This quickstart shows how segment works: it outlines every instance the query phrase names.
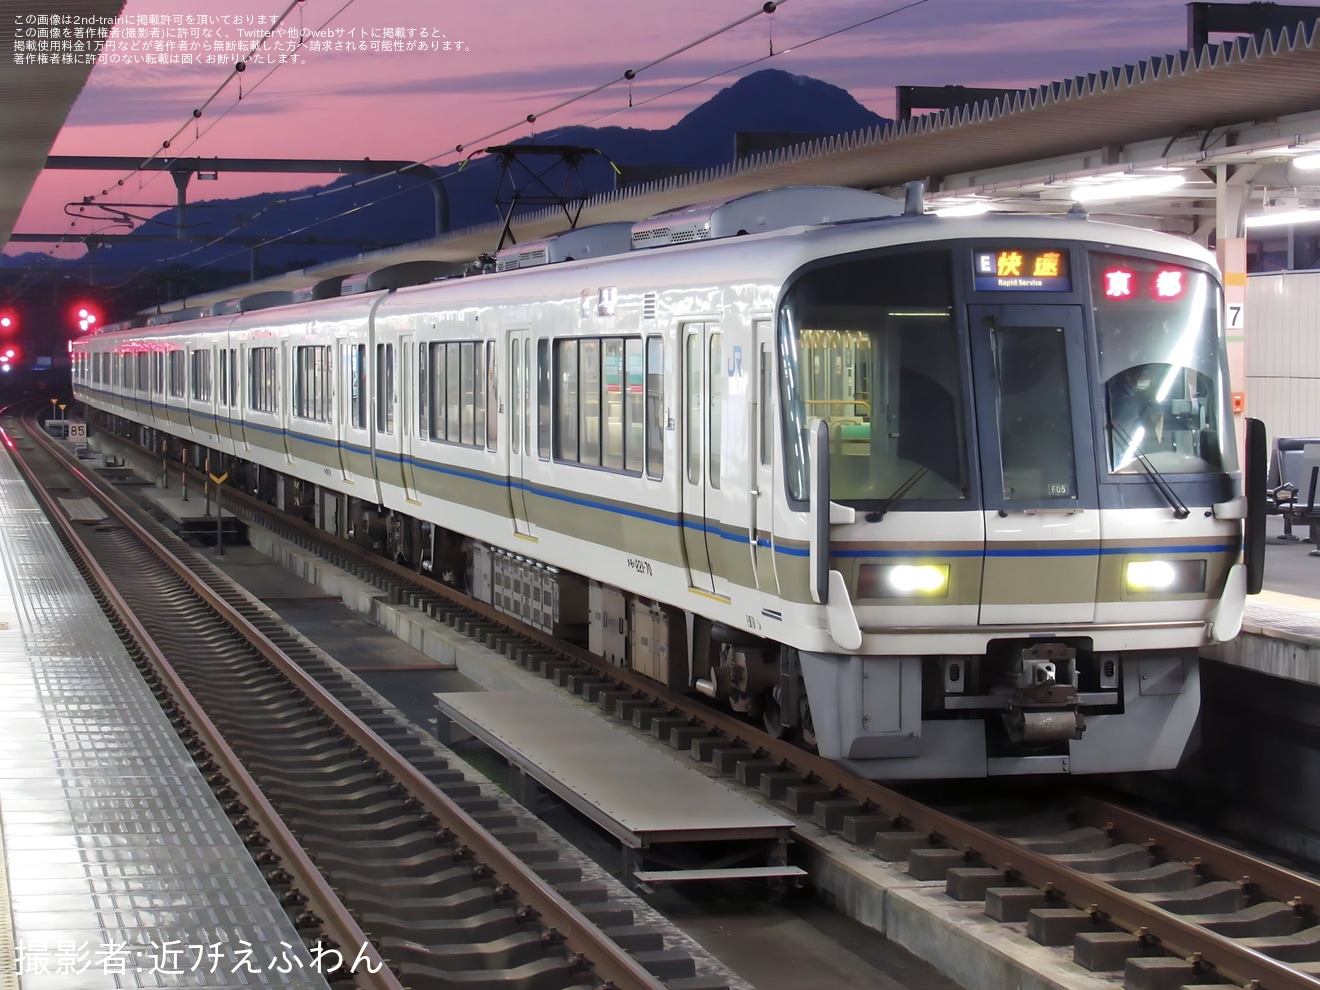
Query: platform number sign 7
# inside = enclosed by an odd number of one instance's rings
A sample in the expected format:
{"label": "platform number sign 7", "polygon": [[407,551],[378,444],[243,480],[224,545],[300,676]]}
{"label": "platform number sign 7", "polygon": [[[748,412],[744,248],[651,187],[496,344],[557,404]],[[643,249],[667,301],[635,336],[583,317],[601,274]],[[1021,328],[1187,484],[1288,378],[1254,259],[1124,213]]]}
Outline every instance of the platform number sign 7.
{"label": "platform number sign 7", "polygon": [[1244,323],[1244,305],[1240,303],[1235,304],[1231,303],[1226,306],[1227,324],[1228,331],[1239,331],[1243,329]]}

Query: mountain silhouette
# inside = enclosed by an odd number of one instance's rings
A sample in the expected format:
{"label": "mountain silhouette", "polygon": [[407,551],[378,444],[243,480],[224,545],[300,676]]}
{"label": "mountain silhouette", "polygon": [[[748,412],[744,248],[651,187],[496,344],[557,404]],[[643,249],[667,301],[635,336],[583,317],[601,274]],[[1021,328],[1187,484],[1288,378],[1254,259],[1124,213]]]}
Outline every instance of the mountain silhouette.
{"label": "mountain silhouette", "polygon": [[[304,267],[369,250],[428,238],[435,233],[435,206],[431,191],[415,178],[391,177],[364,182],[363,177],[346,176],[332,183],[294,193],[263,194],[240,199],[203,201],[187,206],[185,218],[192,241],[175,244],[134,235],[172,232],[176,220],[173,208],[155,215],[154,222],[96,251],[96,280],[110,285],[137,270],[150,270],[163,285],[157,292],[179,291],[178,281],[164,289],[164,273],[190,273],[188,291],[197,291],[202,284],[219,286]],[[735,160],[735,138],[741,131],[796,136],[832,135],[891,123],[859,104],[846,90],[813,78],[767,68],[738,80],[664,130],[565,126],[511,144],[577,145],[599,150],[626,173],[640,166],[693,170],[718,166]],[[507,197],[509,176],[503,176],[493,155],[475,159],[461,171],[442,169],[450,207],[450,230],[501,219],[495,200],[502,185]],[[603,158],[588,156],[566,190],[589,195],[614,189],[617,174]],[[247,242],[273,240],[259,248],[255,266],[250,251],[232,241],[198,248],[202,238],[219,238],[231,233]],[[49,256],[29,254],[0,259],[0,267],[20,267],[39,258],[43,266],[53,266]],[[564,172],[558,168],[546,178],[555,190],[565,185]],[[275,240],[295,230],[297,239]],[[532,163],[539,168],[547,163],[543,157]]]}

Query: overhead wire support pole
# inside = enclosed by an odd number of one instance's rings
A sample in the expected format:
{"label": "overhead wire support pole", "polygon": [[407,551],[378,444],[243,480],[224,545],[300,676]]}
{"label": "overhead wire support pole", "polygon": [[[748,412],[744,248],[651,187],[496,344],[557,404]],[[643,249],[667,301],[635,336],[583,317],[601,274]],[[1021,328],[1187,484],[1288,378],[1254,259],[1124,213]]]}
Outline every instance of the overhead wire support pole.
{"label": "overhead wire support pole", "polygon": [[44,169],[103,171],[166,171],[171,173],[178,190],[179,223],[181,228],[187,186],[196,172],[290,173],[361,175],[382,176],[392,174],[411,176],[425,182],[431,190],[435,203],[436,235],[449,232],[449,200],[441,176],[429,166],[415,161],[358,159],[301,159],[156,157],[144,162],[136,158],[119,156],[75,156],[53,155],[46,159]]}
{"label": "overhead wire support pole", "polygon": [[[502,228],[496,251],[516,242],[511,229],[514,214],[520,206],[548,206],[561,208],[571,229],[575,229],[582,210],[589,196],[581,185],[578,170],[587,156],[598,156],[605,160],[617,175],[619,168],[602,150],[572,145],[544,145],[520,143],[485,147],[469,155],[464,164],[477,154],[488,154],[499,158],[502,173],[495,200],[496,207],[501,212]],[[546,176],[560,164],[567,168],[559,191],[554,191],[546,180]],[[524,158],[551,158],[550,163],[535,169]],[[529,177],[520,187],[514,167],[520,167]],[[578,178],[579,190],[575,195],[568,191],[569,181]],[[506,180],[509,188],[505,193]]]}

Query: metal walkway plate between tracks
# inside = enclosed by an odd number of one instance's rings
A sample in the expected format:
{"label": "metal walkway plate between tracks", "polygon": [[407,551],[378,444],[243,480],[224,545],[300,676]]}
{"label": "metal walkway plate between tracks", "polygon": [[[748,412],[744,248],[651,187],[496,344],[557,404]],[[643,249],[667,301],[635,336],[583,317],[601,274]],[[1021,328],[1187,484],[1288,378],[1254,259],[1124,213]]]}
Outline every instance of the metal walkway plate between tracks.
{"label": "metal walkway plate between tracks", "polygon": [[[739,795],[566,698],[539,692],[475,692],[436,694],[439,716],[468,732],[532,780],[615,836],[627,850],[653,850],[662,845],[734,841],[752,851],[769,843],[777,849],[788,838],[792,822]],[[665,871],[629,872],[636,878],[656,882],[668,879],[779,878],[805,875],[795,867],[758,865],[682,871],[685,876]]]}

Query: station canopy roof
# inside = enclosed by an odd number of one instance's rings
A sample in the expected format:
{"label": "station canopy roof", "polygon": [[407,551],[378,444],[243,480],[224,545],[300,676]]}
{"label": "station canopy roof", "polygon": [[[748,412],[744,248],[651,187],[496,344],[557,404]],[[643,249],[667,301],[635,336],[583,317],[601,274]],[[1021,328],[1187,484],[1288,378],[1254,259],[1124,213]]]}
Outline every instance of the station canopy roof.
{"label": "station canopy roof", "polygon": [[[17,65],[12,52],[7,50],[0,59],[0,245],[7,242],[27,197],[45,163],[53,143],[91,72],[91,65]],[[36,26],[37,18],[48,19],[50,14],[105,17],[113,18],[121,13],[125,0],[5,0],[0,11],[8,35],[15,26]]]}
{"label": "station canopy roof", "polygon": [[[1057,82],[970,107],[913,118],[893,128],[859,131],[749,158],[721,167],[615,191],[588,201],[578,225],[640,219],[680,206],[788,185],[846,185],[902,195],[903,182],[926,180],[928,209],[966,207],[1025,212],[1065,212],[1076,205],[1075,188],[1107,187],[1085,205],[1091,216],[1181,233],[1204,242],[1215,227],[1219,188],[1239,188],[1251,214],[1320,205],[1320,23],[1302,21],[1293,30],[1257,37],[1244,37]],[[290,289],[324,278],[415,260],[467,261],[496,247],[501,225],[493,223],[260,281],[241,290]],[[549,209],[516,218],[511,230],[520,243],[561,231],[565,226],[561,210]],[[206,304],[237,292],[188,299],[188,305]]]}
{"label": "station canopy roof", "polygon": [[[679,206],[787,185],[845,185],[902,195],[903,182],[925,180],[929,207],[1063,213],[1089,194],[1085,207],[1093,216],[1179,232],[1204,242],[1215,229],[1217,209],[1235,190],[1247,217],[1320,206],[1320,21],[1300,23],[1292,30],[1232,40],[1067,79],[967,107],[913,118],[892,128],[860,131],[740,160],[729,165],[607,193],[587,202],[578,225],[636,220]],[[0,229],[6,235],[87,73],[86,67],[46,67],[47,77],[0,61]],[[411,245],[360,255],[186,301],[189,307],[262,290],[295,288],[321,279],[413,260],[467,261],[496,247],[500,224],[465,229]],[[548,209],[516,218],[511,229],[520,244],[563,230],[563,211]],[[60,12],[68,4],[53,0],[9,0],[5,13]],[[77,0],[80,12],[117,14],[123,0]]]}

